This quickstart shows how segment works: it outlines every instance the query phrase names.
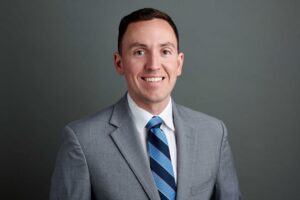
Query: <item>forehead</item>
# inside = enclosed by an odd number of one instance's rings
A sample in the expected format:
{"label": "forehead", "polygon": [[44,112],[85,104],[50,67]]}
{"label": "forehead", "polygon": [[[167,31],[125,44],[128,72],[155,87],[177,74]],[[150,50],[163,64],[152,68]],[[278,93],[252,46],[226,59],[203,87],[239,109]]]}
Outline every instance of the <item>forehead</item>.
{"label": "forehead", "polygon": [[129,24],[123,38],[122,44],[125,46],[129,44],[138,42],[148,44],[155,42],[162,43],[173,43],[176,47],[177,45],[177,41],[175,33],[171,26],[167,21],[160,19],[153,19],[151,20],[135,22]]}

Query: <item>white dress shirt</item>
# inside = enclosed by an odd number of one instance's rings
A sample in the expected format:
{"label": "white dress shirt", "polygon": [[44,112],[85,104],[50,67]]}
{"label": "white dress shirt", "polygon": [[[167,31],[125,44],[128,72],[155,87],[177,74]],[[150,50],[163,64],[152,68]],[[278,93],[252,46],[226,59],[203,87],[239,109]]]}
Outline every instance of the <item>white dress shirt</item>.
{"label": "white dress shirt", "polygon": [[[170,100],[166,107],[158,116],[163,119],[164,122],[161,126],[161,128],[164,132],[166,136],[168,143],[170,154],[172,164],[174,173],[175,181],[176,183],[177,177],[177,152],[176,148],[175,129],[173,121],[172,104],[171,97]],[[153,116],[152,114],[145,110],[139,107],[138,106],[133,100],[130,96],[128,92],[127,94],[127,98],[130,110],[132,114],[135,125],[140,137],[141,143],[143,147],[145,155],[148,157],[147,148],[147,132],[146,125]]]}

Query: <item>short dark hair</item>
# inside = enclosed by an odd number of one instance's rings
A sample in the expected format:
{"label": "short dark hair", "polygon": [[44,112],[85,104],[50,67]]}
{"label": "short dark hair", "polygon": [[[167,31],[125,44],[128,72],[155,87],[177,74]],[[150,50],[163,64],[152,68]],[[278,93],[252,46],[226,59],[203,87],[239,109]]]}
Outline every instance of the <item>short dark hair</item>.
{"label": "short dark hair", "polygon": [[171,17],[167,14],[163,12],[153,8],[143,8],[138,10],[137,10],[122,18],[119,25],[118,44],[118,50],[121,55],[122,45],[122,40],[125,33],[127,29],[129,24],[132,23],[141,21],[145,21],[155,19],[155,18],[164,20],[169,23],[169,24],[172,28],[175,34],[177,41],[177,47],[179,51],[179,36],[177,28]]}

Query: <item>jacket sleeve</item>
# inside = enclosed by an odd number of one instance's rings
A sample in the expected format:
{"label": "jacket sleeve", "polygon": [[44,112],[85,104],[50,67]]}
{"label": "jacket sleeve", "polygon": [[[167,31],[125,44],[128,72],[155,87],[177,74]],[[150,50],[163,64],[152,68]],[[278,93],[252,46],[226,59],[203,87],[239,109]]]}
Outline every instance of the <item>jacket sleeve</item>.
{"label": "jacket sleeve", "polygon": [[223,135],[222,142],[220,150],[220,154],[219,167],[217,178],[215,186],[214,200],[237,200],[241,199],[241,198],[238,181],[236,171],[234,164],[230,146],[228,141],[227,130],[223,122],[221,122],[222,127],[223,131]]}
{"label": "jacket sleeve", "polygon": [[80,144],[74,132],[70,127],[66,126],[63,132],[63,141],[61,146],[56,160],[54,172],[52,176],[51,183],[50,196],[50,200],[91,200],[91,190],[90,177],[88,168],[86,160]]}

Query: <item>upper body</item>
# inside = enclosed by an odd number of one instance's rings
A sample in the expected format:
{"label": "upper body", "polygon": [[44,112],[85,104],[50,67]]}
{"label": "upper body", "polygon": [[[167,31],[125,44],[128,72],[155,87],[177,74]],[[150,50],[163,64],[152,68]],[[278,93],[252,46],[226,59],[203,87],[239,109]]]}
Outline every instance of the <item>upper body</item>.
{"label": "upper body", "polygon": [[[142,200],[146,199],[159,200],[159,196],[151,175],[148,158],[145,156],[143,148],[129,108],[127,98],[123,97],[118,103],[95,114],[69,124],[65,127],[63,142],[57,157],[56,166],[52,179],[51,200],[63,199],[68,200],[87,200],[94,199],[117,200]],[[179,105],[173,102],[173,116],[175,128],[177,151],[177,200],[190,199],[209,199],[232,200],[239,199],[239,191],[237,179],[225,126],[220,120],[214,118]]]}
{"label": "upper body", "polygon": [[[79,199],[85,200],[92,199],[136,199],[140,200],[147,199],[157,200],[164,197],[160,187],[164,182],[157,183],[156,173],[160,173],[149,160],[155,156],[149,153],[149,158],[145,151],[144,142],[136,125],[137,119],[132,113],[127,97],[123,97],[119,102],[95,114],[78,121],[68,124],[64,130],[64,138],[62,146],[59,152],[52,180],[50,199],[74,200]],[[154,116],[158,116],[164,112],[170,103],[171,99],[171,93],[175,85],[177,77],[181,75],[184,57],[183,53],[179,52],[178,31],[173,21],[166,13],[150,8],[138,10],[126,16],[122,19],[119,27],[118,50],[114,55],[114,62],[117,73],[124,76],[127,84],[128,94],[137,107]],[[176,172],[175,177],[171,171],[169,178],[176,179],[175,192],[172,197],[178,199],[211,199],[230,200],[239,199],[239,190],[236,174],[228,141],[226,129],[222,122],[214,118],[178,105],[172,101],[171,115],[174,127],[170,132],[174,141],[166,151],[171,153],[171,157],[176,157],[176,163],[172,167]],[[153,131],[148,133],[154,135]]]}

